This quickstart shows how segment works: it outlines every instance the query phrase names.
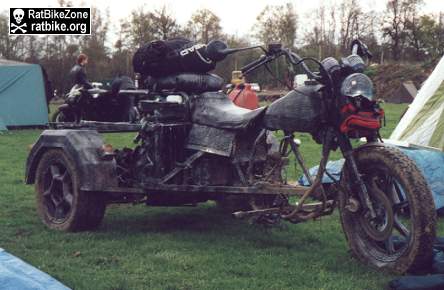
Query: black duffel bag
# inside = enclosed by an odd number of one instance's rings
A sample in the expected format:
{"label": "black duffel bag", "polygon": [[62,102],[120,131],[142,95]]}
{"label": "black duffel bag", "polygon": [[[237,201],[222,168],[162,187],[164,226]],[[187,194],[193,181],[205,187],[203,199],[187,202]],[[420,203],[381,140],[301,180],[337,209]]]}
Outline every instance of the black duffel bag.
{"label": "black duffel bag", "polygon": [[133,60],[133,67],[135,72],[147,76],[151,76],[157,78],[184,72],[205,73],[210,71],[215,68],[216,62],[210,59],[206,55],[206,45],[202,44],[196,44],[192,41],[184,38],[175,38],[168,40],[158,40],[147,43],[138,49],[134,55]]}

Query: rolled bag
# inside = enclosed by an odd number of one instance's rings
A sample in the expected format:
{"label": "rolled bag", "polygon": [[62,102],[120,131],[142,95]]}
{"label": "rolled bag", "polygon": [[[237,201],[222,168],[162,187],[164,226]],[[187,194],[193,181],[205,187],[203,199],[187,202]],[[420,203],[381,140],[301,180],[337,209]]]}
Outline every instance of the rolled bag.
{"label": "rolled bag", "polygon": [[216,75],[212,74],[180,73],[182,74],[177,74],[159,78],[148,77],[145,82],[145,86],[155,91],[166,90],[172,90],[176,91],[198,93],[214,91],[219,91],[222,87],[225,81],[220,77]]}
{"label": "rolled bag", "polygon": [[147,43],[141,46],[135,53],[133,57],[133,68],[135,72],[143,75],[144,77],[149,76],[157,78],[177,74],[190,72],[193,73],[207,73],[215,68],[216,62],[208,58],[206,54],[206,45],[202,44],[196,44],[192,41],[184,38],[174,38],[167,40],[158,40]]}

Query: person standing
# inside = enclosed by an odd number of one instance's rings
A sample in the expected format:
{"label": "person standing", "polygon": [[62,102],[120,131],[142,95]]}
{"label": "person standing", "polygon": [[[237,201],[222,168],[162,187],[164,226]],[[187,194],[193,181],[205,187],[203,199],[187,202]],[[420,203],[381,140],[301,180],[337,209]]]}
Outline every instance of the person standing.
{"label": "person standing", "polygon": [[92,88],[92,84],[88,81],[85,68],[88,62],[88,56],[85,54],[81,53],[77,58],[76,64],[73,67],[70,72],[71,80],[72,78],[73,85],[77,85],[82,86],[86,89],[88,89]]}

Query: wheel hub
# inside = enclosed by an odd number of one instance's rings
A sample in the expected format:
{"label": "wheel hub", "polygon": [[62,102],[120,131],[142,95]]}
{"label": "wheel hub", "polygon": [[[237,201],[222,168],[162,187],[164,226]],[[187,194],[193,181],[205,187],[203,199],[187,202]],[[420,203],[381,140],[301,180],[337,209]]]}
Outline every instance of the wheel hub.
{"label": "wheel hub", "polygon": [[67,219],[70,213],[72,206],[73,199],[72,190],[72,185],[71,178],[67,170],[63,165],[57,164],[53,164],[49,166],[47,173],[48,182],[43,195],[47,209],[47,213],[50,218],[55,222],[62,222]]}

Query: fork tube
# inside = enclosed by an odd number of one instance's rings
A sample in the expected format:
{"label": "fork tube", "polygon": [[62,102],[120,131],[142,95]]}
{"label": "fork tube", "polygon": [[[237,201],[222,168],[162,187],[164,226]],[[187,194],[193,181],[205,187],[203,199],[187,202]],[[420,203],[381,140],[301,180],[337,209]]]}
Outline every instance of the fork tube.
{"label": "fork tube", "polygon": [[369,196],[367,188],[360,175],[358,169],[355,159],[353,155],[353,148],[348,137],[342,134],[338,134],[338,140],[339,146],[344,157],[346,161],[344,166],[347,166],[350,175],[350,179],[352,184],[352,189],[357,191],[359,195],[361,201],[369,211],[372,218],[376,217],[374,209]]}

